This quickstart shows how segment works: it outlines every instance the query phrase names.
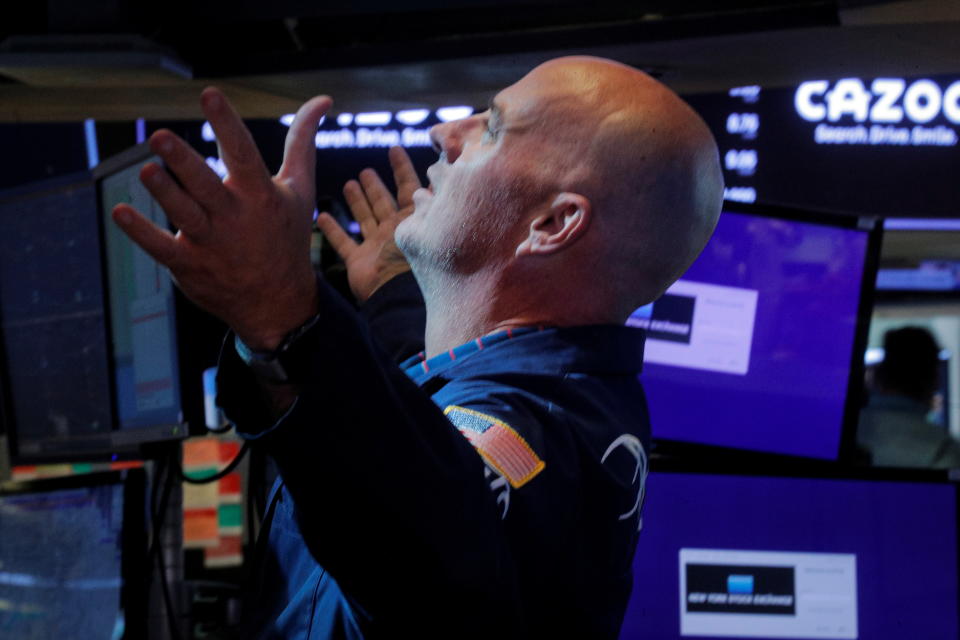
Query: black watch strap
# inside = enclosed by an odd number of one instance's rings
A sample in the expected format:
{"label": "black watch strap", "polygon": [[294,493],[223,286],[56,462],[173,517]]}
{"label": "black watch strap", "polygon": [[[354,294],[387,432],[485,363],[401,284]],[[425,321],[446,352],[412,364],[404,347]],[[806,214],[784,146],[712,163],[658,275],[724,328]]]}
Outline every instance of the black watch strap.
{"label": "black watch strap", "polygon": [[236,334],[233,339],[236,352],[246,365],[250,367],[257,375],[272,382],[287,383],[294,381],[296,377],[285,357],[284,357],[296,341],[316,325],[321,315],[317,314],[302,325],[287,333],[277,348],[270,352],[256,351],[249,348]]}

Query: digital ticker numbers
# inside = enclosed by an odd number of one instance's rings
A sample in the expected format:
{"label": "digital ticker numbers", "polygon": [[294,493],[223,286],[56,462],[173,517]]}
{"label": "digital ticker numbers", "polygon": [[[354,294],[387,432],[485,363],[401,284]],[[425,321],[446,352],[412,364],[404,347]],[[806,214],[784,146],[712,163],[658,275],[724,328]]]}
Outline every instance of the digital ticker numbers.
{"label": "digital ticker numbers", "polygon": [[777,203],[792,206],[889,217],[957,217],[960,210],[960,183],[954,175],[960,159],[960,76],[942,75],[910,78],[880,77],[815,78],[787,86],[740,86],[721,92],[684,95],[710,127],[718,143],[725,184],[724,196],[729,201]]}
{"label": "digital ticker numbers", "polygon": [[726,117],[725,128],[732,144],[727,148],[721,150],[727,183],[724,190],[724,199],[742,202],[755,202],[757,198],[757,190],[753,180],[759,164],[759,155],[754,143],[757,139],[760,128],[760,114],[757,108],[761,95],[761,87],[754,85],[733,88],[729,90],[728,95],[733,104],[732,109]]}

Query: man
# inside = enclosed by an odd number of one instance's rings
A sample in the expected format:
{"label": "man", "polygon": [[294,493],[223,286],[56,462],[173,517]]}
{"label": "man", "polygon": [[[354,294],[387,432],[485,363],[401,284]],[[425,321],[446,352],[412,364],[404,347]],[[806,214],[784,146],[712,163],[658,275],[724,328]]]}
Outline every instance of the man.
{"label": "man", "polygon": [[928,421],[927,416],[932,407],[934,397],[939,386],[939,358],[940,348],[932,334],[926,328],[909,326],[886,332],[884,336],[885,359],[877,366],[874,377],[874,388],[867,405],[861,411],[857,435],[858,445],[870,454],[874,466],[933,468],[960,468],[960,446],[944,428]]}
{"label": "man", "polygon": [[279,466],[285,487],[271,501],[269,540],[256,634],[274,637],[359,637],[363,634],[469,637],[485,635],[615,638],[629,593],[649,437],[646,405],[637,378],[642,359],[643,333],[622,325],[631,311],[659,296],[694,260],[715,226],[723,191],[717,149],[704,123],[673,93],[646,75],[612,61],[574,56],[547,62],[495,97],[490,110],[431,131],[441,159],[429,169],[430,187],[421,190],[401,154],[391,154],[399,189],[396,207],[369,174],[345,190],[364,231],[364,243],[354,246],[325,216],[319,222],[347,262],[352,290],[369,304],[392,294],[409,262],[426,304],[425,354],[398,370],[351,308],[310,272],[308,242],[314,171],[313,132],[331,100],[319,97],[304,104],[290,130],[282,170],[271,179],[239,118],[216,90],[206,89],[201,100],[231,175],[221,184],[194,152],[168,132],[157,132],[150,143],[183,186],[155,165],[143,168],[142,179],[180,230],[176,237],[153,227],[124,204],[113,212],[118,225],[171,271],[186,294],[231,325],[236,337],[221,359],[222,402],[241,430],[266,448]]}

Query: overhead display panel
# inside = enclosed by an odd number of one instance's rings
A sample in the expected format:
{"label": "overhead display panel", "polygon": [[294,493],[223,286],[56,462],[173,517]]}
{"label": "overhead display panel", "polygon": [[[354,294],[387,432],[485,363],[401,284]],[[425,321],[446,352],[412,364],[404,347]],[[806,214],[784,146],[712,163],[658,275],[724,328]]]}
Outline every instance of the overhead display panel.
{"label": "overhead display panel", "polygon": [[793,87],[768,89],[757,86],[736,87],[723,94],[684,96],[710,125],[720,145],[728,199],[744,202],[764,202],[895,217],[960,217],[960,181],[955,180],[955,168],[960,165],[960,76],[930,76],[913,78],[879,77],[812,78]]}

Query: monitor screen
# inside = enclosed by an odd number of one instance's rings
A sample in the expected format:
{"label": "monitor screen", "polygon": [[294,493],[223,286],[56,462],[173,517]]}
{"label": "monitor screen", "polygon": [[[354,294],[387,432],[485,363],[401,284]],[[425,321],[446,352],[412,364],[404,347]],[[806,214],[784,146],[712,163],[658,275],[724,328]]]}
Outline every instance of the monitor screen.
{"label": "monitor screen", "polygon": [[[133,244],[109,218],[115,203],[130,202],[159,225],[166,226],[164,214],[137,178],[140,167],[154,157],[144,144],[105,161],[92,172],[30,184],[0,193],[0,312],[3,416],[15,463],[69,461],[143,455],[142,444],[186,437],[190,421],[202,425],[202,383],[199,371],[214,364],[222,329],[210,330],[196,311],[178,304],[170,274]],[[206,350],[179,344],[178,324],[189,323],[196,342],[210,342]],[[181,384],[185,377],[192,386]]]}
{"label": "monitor screen", "polygon": [[96,190],[87,173],[33,184],[0,195],[0,323],[6,378],[7,413],[16,451],[21,455],[41,455],[48,445],[56,447],[68,440],[107,441],[112,427],[111,399],[101,267],[100,243],[96,215]]}
{"label": "monitor screen", "polygon": [[103,220],[107,285],[109,293],[110,323],[114,382],[116,391],[119,429],[124,430],[159,425],[178,425],[181,420],[181,413],[174,287],[168,272],[134,243],[112,222],[111,211],[118,203],[129,203],[160,227],[168,228],[165,214],[140,181],[138,172],[147,162],[160,160],[143,148],[123,161],[99,170],[99,210]]}
{"label": "monitor screen", "polygon": [[848,394],[855,343],[866,327],[861,318],[861,293],[871,234],[847,221],[831,224],[764,216],[765,210],[727,204],[711,241],[694,264],[658,301],[636,311],[627,323],[648,330],[642,381],[647,392],[654,438],[832,460],[838,456],[847,415]]}
{"label": "monitor screen", "polygon": [[635,584],[620,637],[624,640],[635,638],[776,638],[900,640],[905,637],[941,640],[958,638],[957,491],[948,483],[792,478],[652,472],[648,478],[642,528],[633,567]]}
{"label": "monitor screen", "polygon": [[23,640],[58,638],[76,638],[112,640],[137,621],[127,620],[123,609],[125,582],[125,568],[130,568],[130,558],[124,558],[125,550],[130,548],[123,526],[135,526],[129,520],[131,511],[125,508],[125,484],[118,481],[83,486],[0,495],[0,597],[0,638]]}

